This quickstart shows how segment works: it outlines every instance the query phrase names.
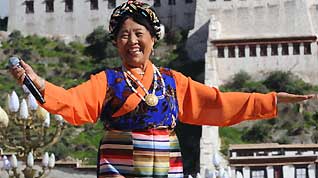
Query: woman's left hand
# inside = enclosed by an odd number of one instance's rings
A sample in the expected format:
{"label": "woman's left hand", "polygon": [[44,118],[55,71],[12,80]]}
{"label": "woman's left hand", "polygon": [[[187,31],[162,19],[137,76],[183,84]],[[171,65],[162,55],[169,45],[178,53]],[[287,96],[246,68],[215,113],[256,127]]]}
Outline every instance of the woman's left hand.
{"label": "woman's left hand", "polygon": [[278,93],[277,94],[277,102],[280,103],[292,103],[299,102],[315,98],[317,98],[317,95],[316,94],[300,95],[291,94],[284,92],[280,92]]}

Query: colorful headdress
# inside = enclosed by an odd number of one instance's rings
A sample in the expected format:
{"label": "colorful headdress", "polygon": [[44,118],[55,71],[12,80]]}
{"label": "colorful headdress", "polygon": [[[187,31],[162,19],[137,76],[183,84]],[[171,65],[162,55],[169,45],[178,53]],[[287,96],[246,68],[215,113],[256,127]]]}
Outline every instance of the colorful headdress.
{"label": "colorful headdress", "polygon": [[120,26],[120,23],[122,23],[122,19],[128,15],[132,16],[137,15],[139,15],[145,18],[153,28],[157,39],[160,39],[161,34],[160,33],[160,22],[154,10],[149,4],[136,0],[128,0],[128,1],[119,6],[115,8],[111,16],[110,20],[109,29],[110,33],[114,35],[114,32],[118,31]]}

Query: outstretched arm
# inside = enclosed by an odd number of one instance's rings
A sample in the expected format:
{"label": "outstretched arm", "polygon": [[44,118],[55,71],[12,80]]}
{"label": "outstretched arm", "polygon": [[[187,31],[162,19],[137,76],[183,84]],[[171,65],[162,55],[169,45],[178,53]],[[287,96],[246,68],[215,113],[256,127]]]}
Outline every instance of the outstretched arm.
{"label": "outstretched arm", "polygon": [[206,125],[223,126],[232,125],[247,120],[251,120],[271,118],[275,118],[277,115],[277,103],[290,103],[302,101],[310,99],[314,97],[314,95],[295,95],[282,92],[280,93],[273,92],[265,94],[257,93],[229,92],[221,92],[216,88],[207,86],[183,76],[181,73],[173,71],[173,75],[175,79],[177,87],[177,96],[179,107],[179,118],[181,122],[197,125]]}

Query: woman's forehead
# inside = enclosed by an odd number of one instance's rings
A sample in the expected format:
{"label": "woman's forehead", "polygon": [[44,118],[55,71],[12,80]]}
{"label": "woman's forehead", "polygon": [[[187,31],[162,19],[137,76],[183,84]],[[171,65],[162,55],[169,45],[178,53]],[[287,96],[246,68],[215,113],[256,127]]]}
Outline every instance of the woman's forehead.
{"label": "woman's forehead", "polygon": [[131,18],[129,18],[125,20],[122,25],[119,31],[128,31],[132,30],[135,31],[142,30],[146,30],[148,29],[144,26],[136,22]]}

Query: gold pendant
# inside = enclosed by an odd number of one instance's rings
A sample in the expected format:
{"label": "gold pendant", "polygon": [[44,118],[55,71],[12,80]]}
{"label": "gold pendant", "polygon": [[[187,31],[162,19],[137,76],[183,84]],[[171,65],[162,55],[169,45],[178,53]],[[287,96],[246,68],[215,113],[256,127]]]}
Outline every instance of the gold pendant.
{"label": "gold pendant", "polygon": [[145,97],[145,101],[147,105],[152,106],[156,106],[158,103],[158,97],[154,94],[147,94]]}

